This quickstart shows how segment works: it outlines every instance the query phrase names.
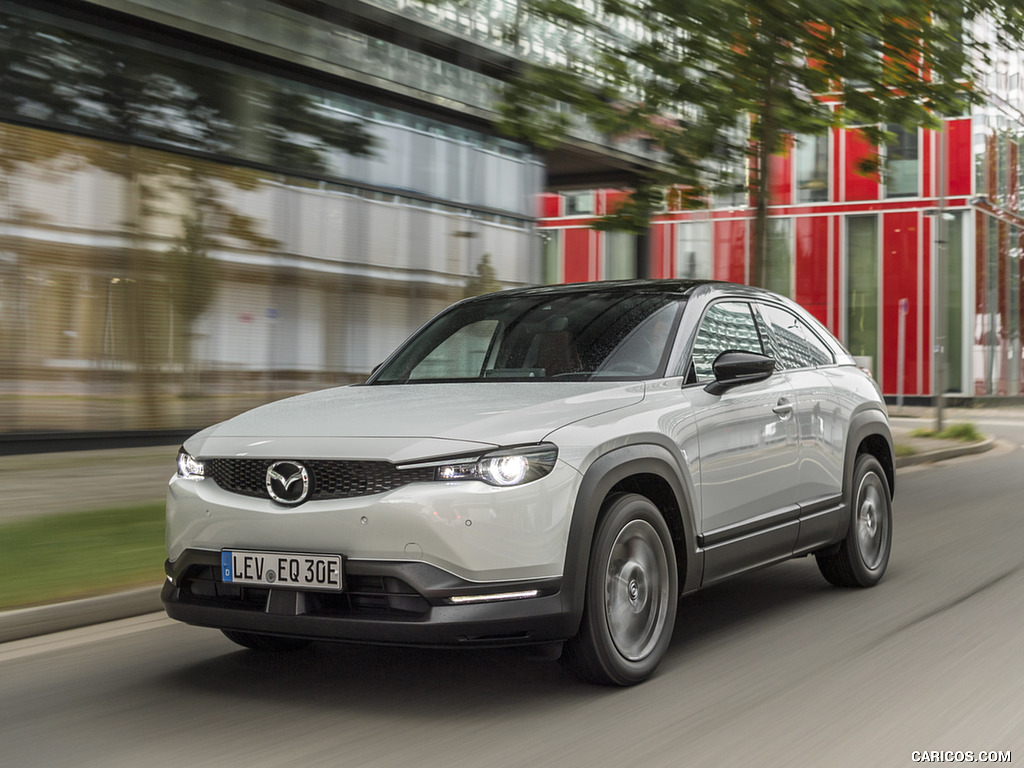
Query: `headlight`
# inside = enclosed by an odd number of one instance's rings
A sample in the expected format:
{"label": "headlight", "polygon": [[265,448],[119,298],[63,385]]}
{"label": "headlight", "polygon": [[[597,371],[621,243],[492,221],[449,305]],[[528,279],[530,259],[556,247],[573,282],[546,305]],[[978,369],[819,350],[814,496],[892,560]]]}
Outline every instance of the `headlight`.
{"label": "headlight", "polygon": [[527,483],[549,474],[554,467],[557,456],[557,448],[551,443],[503,449],[485,454],[479,457],[465,458],[403,466],[398,469],[408,469],[415,467],[434,467],[436,481],[480,480],[494,486],[507,487]]}
{"label": "headlight", "polygon": [[177,476],[189,479],[201,479],[205,473],[205,466],[203,462],[196,459],[192,456],[183,447],[179,451],[177,459]]}

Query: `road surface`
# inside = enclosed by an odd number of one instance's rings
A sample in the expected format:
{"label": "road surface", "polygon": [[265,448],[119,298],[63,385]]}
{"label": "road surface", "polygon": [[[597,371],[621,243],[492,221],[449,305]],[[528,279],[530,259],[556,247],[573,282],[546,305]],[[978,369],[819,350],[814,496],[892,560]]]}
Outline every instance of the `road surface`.
{"label": "road surface", "polygon": [[681,602],[671,650],[653,680],[632,689],[607,689],[580,684],[552,663],[533,661],[514,651],[388,649],[320,644],[293,655],[273,656],[239,650],[215,631],[178,625],[158,614],[0,646],[0,766],[54,766],[351,766],[468,768],[534,766],[913,766],[916,752],[1000,753],[1024,761],[1024,423],[997,419],[983,428],[1001,439],[989,454],[901,471],[897,480],[893,556],[886,579],[874,590],[845,590],[829,587],[808,559],[777,566],[706,590]]}

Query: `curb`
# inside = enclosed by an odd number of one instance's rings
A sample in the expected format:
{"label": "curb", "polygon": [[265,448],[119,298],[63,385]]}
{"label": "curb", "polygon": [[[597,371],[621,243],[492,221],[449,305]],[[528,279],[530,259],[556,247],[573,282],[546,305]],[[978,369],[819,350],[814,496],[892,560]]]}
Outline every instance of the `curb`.
{"label": "curb", "polygon": [[959,444],[948,448],[934,450],[908,456],[895,458],[895,467],[898,469],[919,464],[936,462],[965,455],[974,455],[986,452],[992,449],[995,443],[994,438],[988,438],[979,442]]}
{"label": "curb", "polygon": [[32,637],[136,616],[163,610],[160,594],[161,587],[148,587],[139,589],[97,597],[8,611],[0,612],[0,643]]}
{"label": "curb", "polygon": [[[164,610],[160,599],[161,587],[148,587],[125,592],[61,603],[8,611],[0,611],[0,643],[23,639],[136,616]],[[904,457],[897,457],[895,464],[897,469],[927,463],[940,461],[960,456],[984,453],[994,447],[994,439],[990,438],[977,443],[963,444]]]}

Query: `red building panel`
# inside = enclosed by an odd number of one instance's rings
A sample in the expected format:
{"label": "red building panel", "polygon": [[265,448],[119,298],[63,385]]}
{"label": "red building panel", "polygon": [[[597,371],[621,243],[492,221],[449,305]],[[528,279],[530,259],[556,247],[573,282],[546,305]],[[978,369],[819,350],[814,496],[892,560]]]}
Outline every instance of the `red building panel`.
{"label": "red building panel", "polygon": [[671,222],[654,222],[651,227],[650,234],[650,276],[656,278],[675,278],[675,252],[676,248],[675,237],[675,224]]}
{"label": "red building panel", "polygon": [[555,218],[562,216],[562,195],[555,193],[544,193],[539,196],[539,216],[542,218]]}
{"label": "red building panel", "polygon": [[564,229],[564,279],[566,283],[584,282],[598,279],[596,266],[597,258],[597,243],[596,232],[588,228]]}
{"label": "red building panel", "polygon": [[829,217],[823,216],[795,217],[795,301],[803,306],[825,325],[829,327],[828,306],[829,233]]}
{"label": "red building panel", "polygon": [[785,140],[786,144],[784,150],[770,158],[769,199],[769,205],[792,205],[793,168],[792,137],[787,136]]}
{"label": "red building panel", "polygon": [[628,196],[628,193],[619,189],[606,189],[600,191],[595,197],[595,214],[599,216],[607,215],[617,210]]}
{"label": "red building panel", "polygon": [[883,217],[883,275],[882,338],[884,346],[882,375],[879,380],[885,393],[899,394],[898,365],[898,332],[902,305],[905,320],[904,372],[902,390],[904,394],[918,394],[918,354],[921,330],[918,319],[921,314],[919,287],[919,214],[915,212],[886,213]]}
{"label": "red building panel", "polygon": [[952,196],[968,196],[972,194],[972,182],[974,175],[974,166],[971,149],[971,139],[972,122],[969,118],[948,121],[947,126],[946,156],[947,160],[947,195]]}
{"label": "red building panel", "polygon": [[742,283],[746,282],[746,268],[747,258],[746,249],[748,222],[744,220],[734,220],[715,221],[713,225],[714,251],[714,260],[713,273],[715,279]]}
{"label": "red building panel", "polygon": [[880,181],[878,171],[865,173],[863,167],[865,162],[874,162],[877,158],[877,148],[866,140],[861,131],[853,129],[845,131],[845,161],[842,169],[843,175],[844,201],[877,200],[880,195]]}
{"label": "red building panel", "polygon": [[932,303],[931,289],[934,236],[932,228],[935,220],[930,217],[924,216],[919,220],[923,222],[920,243],[920,278],[917,285],[918,297],[918,323],[920,329],[918,335],[918,369],[917,388],[918,394],[925,395],[931,394],[931,382],[932,360],[931,351],[933,342],[931,329]]}

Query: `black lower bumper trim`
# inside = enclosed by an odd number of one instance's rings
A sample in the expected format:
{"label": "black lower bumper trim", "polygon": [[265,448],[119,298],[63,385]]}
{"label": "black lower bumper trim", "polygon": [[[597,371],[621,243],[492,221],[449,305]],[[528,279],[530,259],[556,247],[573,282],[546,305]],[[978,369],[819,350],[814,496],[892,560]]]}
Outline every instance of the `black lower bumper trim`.
{"label": "black lower bumper trim", "polygon": [[[169,577],[161,595],[168,616],[193,625],[311,639],[382,644],[434,646],[499,646],[539,643],[570,638],[577,630],[581,619],[561,590],[561,579],[481,584],[462,580],[442,570],[423,563],[345,561],[346,592],[336,594],[238,586],[219,582],[219,553],[191,549],[165,568]],[[537,589],[538,597],[454,605],[447,600],[450,596],[495,594]]]}

